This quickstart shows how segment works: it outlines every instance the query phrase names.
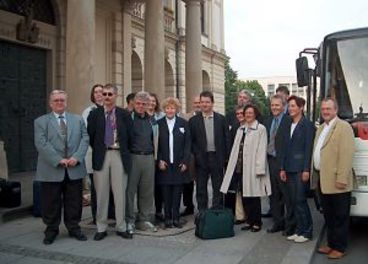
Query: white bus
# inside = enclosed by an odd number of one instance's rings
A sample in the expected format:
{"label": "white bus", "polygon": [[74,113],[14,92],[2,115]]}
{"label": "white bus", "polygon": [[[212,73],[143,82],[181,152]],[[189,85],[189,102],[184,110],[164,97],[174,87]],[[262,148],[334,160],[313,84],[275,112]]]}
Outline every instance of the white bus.
{"label": "white bus", "polygon": [[[339,107],[338,116],[347,121],[352,125],[355,136],[356,151],[354,157],[353,167],[355,175],[351,204],[351,216],[368,216],[368,28],[362,28],[333,33],[326,36],[318,49],[306,49],[301,52],[296,62],[298,87],[307,86],[307,115],[317,124],[321,122],[319,114],[319,108],[321,99],[325,97],[333,97],[337,100]],[[312,56],[314,60],[315,68],[309,70],[308,63]]]}

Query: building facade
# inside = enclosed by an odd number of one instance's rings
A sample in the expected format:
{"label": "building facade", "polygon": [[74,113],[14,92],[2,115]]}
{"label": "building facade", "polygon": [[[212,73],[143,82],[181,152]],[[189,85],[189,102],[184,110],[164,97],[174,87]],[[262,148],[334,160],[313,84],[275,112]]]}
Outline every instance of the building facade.
{"label": "building facade", "polygon": [[295,95],[304,98],[305,100],[307,95],[306,92],[306,87],[298,87],[297,81],[295,76],[272,76],[268,77],[261,77],[247,78],[243,80],[245,81],[249,80],[250,81],[255,80],[259,82],[263,89],[267,97],[270,97],[276,93],[276,90],[278,86],[286,86],[289,90],[291,95]]}
{"label": "building facade", "polygon": [[48,111],[47,93],[53,88],[64,89],[69,93],[68,108],[71,112],[80,113],[90,104],[90,88],[97,83],[113,83],[119,87],[119,104],[124,106],[124,99],[127,94],[143,90],[156,93],[162,99],[168,96],[176,96],[183,103],[183,112],[194,96],[204,90],[214,91],[217,111],[224,112],[224,63],[226,59],[224,48],[224,33],[223,0],[32,0],[17,1],[3,0],[0,4],[0,141],[4,141],[10,173],[31,170],[35,168],[36,151],[33,145],[33,120]]}

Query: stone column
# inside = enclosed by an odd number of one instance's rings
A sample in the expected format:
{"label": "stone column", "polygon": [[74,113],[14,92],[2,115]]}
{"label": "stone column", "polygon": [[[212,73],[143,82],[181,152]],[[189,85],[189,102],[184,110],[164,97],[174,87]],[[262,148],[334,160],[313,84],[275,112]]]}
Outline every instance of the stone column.
{"label": "stone column", "polygon": [[199,94],[202,90],[202,56],[201,33],[200,8],[200,4],[203,0],[186,0],[186,30],[185,28],[186,36],[186,45],[185,64],[186,70],[185,74],[186,84],[186,103],[187,109],[190,109],[192,102],[193,97]]}
{"label": "stone column", "polygon": [[161,101],[165,96],[165,81],[164,52],[165,47],[164,28],[164,15],[163,0],[146,0],[145,21],[145,43],[144,66],[144,90],[155,93]]}
{"label": "stone column", "polygon": [[68,0],[67,3],[66,40],[66,90],[68,93],[68,111],[80,114],[90,103],[90,90],[94,83],[95,37],[95,0]]}
{"label": "stone column", "polygon": [[123,89],[124,99],[123,97],[124,106],[126,106],[125,98],[128,94],[132,92],[132,59],[131,61],[132,55],[132,34],[131,29],[132,25],[131,20],[131,14],[133,7],[133,1],[125,0],[123,8],[123,41],[122,39],[123,46],[122,51],[123,49]]}

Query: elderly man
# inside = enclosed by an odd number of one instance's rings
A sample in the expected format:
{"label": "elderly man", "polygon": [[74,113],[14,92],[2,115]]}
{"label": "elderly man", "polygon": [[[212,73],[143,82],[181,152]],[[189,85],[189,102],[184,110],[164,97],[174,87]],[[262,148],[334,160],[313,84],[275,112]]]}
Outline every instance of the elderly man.
{"label": "elderly man", "polygon": [[118,94],[117,87],[107,83],[103,88],[104,105],[92,111],[88,118],[88,131],[90,138],[90,144],[93,150],[92,154],[94,174],[94,181],[97,199],[97,206],[96,217],[97,231],[93,239],[97,241],[104,239],[107,235],[107,222],[110,190],[111,188],[114,197],[116,226],[116,234],[125,239],[131,239],[133,235],[126,232],[125,211],[127,183],[131,165],[131,158],[128,146],[130,135],[129,129],[131,126],[131,120],[128,112],[116,106],[116,101]]}
{"label": "elderly man", "polygon": [[131,150],[132,160],[132,168],[128,183],[127,194],[127,210],[128,232],[132,234],[134,233],[135,225],[134,202],[135,195],[138,193],[138,218],[137,229],[144,230],[149,230],[153,232],[157,232],[157,228],[151,223],[150,218],[153,211],[154,189],[154,177],[155,169],[153,133],[153,129],[150,116],[146,112],[148,105],[150,102],[150,95],[146,92],[139,92],[135,95],[134,104],[134,110],[131,114],[132,122],[131,130],[132,130]]}
{"label": "elderly man", "polygon": [[320,190],[322,207],[327,229],[327,246],[322,246],[317,251],[322,254],[327,254],[329,259],[337,259],[342,258],[345,254],[347,245],[349,222],[351,193],[353,177],[352,167],[354,151],[355,151],[354,136],[352,128],[347,122],[342,120],[337,117],[338,108],[337,103],[334,98],[324,98],[321,104],[321,115],[325,122],[319,128],[317,132],[314,144],[313,163],[312,187]]}
{"label": "elderly man", "polygon": [[59,90],[54,90],[50,93],[49,100],[49,104],[52,112],[44,115],[38,118],[34,121],[35,143],[38,153],[37,171],[35,178],[36,181],[41,181],[41,195],[42,217],[43,221],[46,225],[45,236],[43,243],[47,245],[52,244],[58,235],[62,209],[64,212],[64,223],[70,235],[80,241],[87,240],[86,236],[82,233],[79,224],[82,212],[82,179],[87,173],[84,160],[88,147],[88,136],[83,118],[80,116],[66,112],[67,100],[67,95],[65,91]]}
{"label": "elderly man", "polygon": [[[238,93],[237,100],[237,106],[244,106],[252,102],[252,96],[249,91],[248,91],[244,89]],[[236,117],[236,115],[235,110],[226,115],[226,119],[230,130],[234,128],[235,130],[239,127],[239,123]]]}

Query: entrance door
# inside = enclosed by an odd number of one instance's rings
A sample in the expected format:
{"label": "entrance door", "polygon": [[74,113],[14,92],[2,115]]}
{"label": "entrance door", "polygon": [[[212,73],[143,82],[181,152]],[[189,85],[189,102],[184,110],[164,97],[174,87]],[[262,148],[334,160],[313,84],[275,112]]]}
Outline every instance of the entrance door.
{"label": "entrance door", "polygon": [[33,122],[35,118],[45,113],[47,109],[46,70],[46,51],[44,50],[27,47],[3,41],[0,41],[0,140],[4,141],[7,155],[9,173],[11,173],[34,170],[36,166],[37,152],[34,146],[34,133]]}

